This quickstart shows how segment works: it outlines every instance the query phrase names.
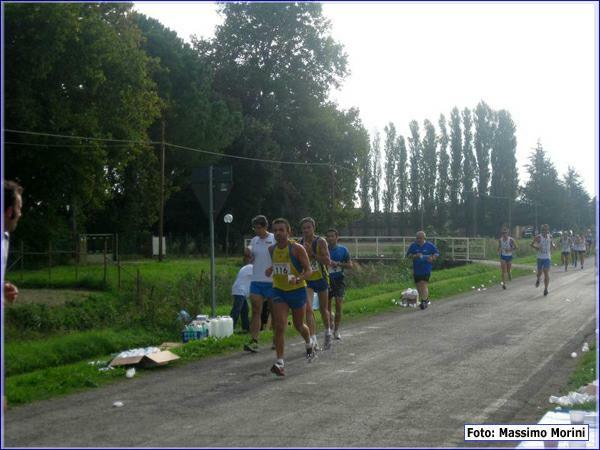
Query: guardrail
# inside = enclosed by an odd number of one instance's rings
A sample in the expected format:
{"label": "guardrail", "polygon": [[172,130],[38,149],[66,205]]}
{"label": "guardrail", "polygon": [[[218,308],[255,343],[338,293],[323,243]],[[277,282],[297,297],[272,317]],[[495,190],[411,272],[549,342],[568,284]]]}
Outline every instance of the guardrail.
{"label": "guardrail", "polygon": [[[341,236],[339,243],[348,247],[354,259],[373,259],[377,258],[396,259],[403,258],[409,246],[415,240],[414,236]],[[440,252],[444,257],[455,260],[466,261],[486,259],[486,238],[456,237],[441,237],[435,236],[426,239],[432,242],[439,248]],[[249,245],[251,239],[244,239],[245,248]],[[299,240],[295,236],[293,239]]]}

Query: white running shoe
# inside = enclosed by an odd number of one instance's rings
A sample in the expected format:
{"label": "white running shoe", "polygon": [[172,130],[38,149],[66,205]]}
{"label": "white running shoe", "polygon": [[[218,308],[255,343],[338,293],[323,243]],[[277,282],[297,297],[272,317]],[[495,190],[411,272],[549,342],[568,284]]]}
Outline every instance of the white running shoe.
{"label": "white running shoe", "polygon": [[342,340],[341,336],[339,331],[335,331],[334,334],[334,339],[337,340]]}

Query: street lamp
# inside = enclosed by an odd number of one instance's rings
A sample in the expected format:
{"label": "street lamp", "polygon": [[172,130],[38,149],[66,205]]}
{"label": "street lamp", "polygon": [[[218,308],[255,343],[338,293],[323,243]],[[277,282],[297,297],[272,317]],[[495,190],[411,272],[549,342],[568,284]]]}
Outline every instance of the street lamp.
{"label": "street lamp", "polygon": [[226,255],[229,256],[229,226],[232,222],[233,220],[233,216],[229,213],[224,216],[224,221],[226,225]]}

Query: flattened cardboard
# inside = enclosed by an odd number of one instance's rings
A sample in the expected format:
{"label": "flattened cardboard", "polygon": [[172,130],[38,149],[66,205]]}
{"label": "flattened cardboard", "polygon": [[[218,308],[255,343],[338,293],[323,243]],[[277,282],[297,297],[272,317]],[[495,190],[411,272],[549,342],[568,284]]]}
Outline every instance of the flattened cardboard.
{"label": "flattened cardboard", "polygon": [[160,365],[165,365],[172,361],[181,358],[169,351],[162,351],[160,352],[156,352],[148,355],[140,356],[136,356],[121,358],[117,357],[111,361],[110,366],[117,367],[117,366],[138,365],[145,367],[150,367]]}

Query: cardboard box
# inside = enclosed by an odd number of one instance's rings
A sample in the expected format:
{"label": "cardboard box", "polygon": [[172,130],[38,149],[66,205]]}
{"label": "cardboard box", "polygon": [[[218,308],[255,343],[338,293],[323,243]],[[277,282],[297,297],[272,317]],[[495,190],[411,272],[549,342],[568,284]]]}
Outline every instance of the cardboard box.
{"label": "cardboard box", "polygon": [[180,357],[167,350],[141,356],[121,357],[117,357],[111,361],[110,366],[117,367],[117,366],[138,365],[141,367],[152,367],[165,365],[174,360],[180,359]]}

